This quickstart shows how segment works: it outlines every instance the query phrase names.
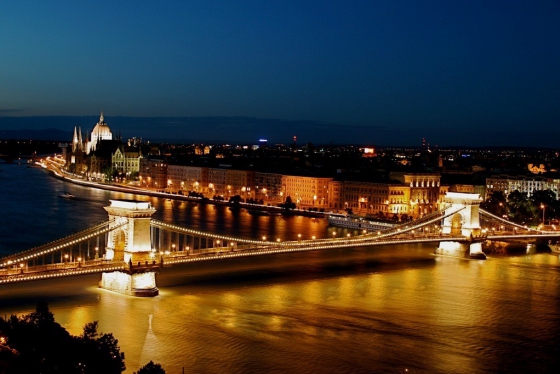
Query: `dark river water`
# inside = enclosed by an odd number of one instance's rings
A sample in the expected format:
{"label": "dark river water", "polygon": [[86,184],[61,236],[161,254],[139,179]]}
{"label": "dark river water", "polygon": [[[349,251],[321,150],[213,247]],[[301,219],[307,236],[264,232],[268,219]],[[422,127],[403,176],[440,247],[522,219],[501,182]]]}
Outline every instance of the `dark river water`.
{"label": "dark river water", "polygon": [[[151,360],[162,364],[169,374],[196,373],[539,373],[556,372],[560,363],[560,259],[545,250],[514,255],[491,256],[484,262],[432,256],[433,245],[409,245],[337,250],[270,256],[167,269],[156,275],[161,296],[146,299],[126,296],[96,288],[99,275],[0,288],[0,314],[29,313],[39,299],[46,299],[58,322],[75,335],[88,322],[98,319],[101,331],[114,333],[126,358],[127,373],[131,373]],[[244,211],[232,212],[226,207],[167,201],[80,187],[57,180],[38,168],[0,163],[1,220],[0,231],[0,254],[6,254],[26,249],[86,228],[107,218],[104,208],[114,198],[150,199],[157,210],[155,218],[205,230],[252,238],[264,236],[295,239],[300,232],[305,237],[330,237],[326,220],[300,217],[255,217]],[[78,198],[70,201],[57,197],[66,190]]]}

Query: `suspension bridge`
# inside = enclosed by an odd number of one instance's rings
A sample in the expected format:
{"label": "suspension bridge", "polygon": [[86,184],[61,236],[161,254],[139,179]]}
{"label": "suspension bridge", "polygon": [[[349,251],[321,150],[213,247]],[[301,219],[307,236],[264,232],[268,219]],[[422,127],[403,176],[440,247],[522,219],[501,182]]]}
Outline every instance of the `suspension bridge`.
{"label": "suspension bridge", "polygon": [[540,231],[519,225],[478,208],[481,201],[477,194],[447,192],[443,209],[417,220],[401,224],[386,230],[373,232],[362,231],[359,235],[339,237],[288,241],[241,238],[196,230],[156,220],[151,218],[155,210],[149,202],[126,200],[111,200],[111,205],[105,208],[109,216],[108,220],[75,234],[0,259],[0,286],[6,284],[96,273],[101,273],[100,287],[125,294],[137,296],[154,296],[158,294],[155,275],[164,267],[187,263],[215,261],[233,258],[299,252],[382,245],[393,245],[417,243],[437,243],[436,253],[456,256],[482,259],[486,258],[482,250],[482,242],[490,240],[508,241],[515,240],[558,240],[560,232]]}

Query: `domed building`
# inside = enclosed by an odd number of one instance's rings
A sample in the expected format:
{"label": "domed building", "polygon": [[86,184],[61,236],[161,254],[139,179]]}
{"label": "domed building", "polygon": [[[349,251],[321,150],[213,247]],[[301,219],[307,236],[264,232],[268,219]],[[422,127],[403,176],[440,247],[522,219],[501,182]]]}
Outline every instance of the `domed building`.
{"label": "domed building", "polygon": [[98,143],[102,140],[113,140],[113,136],[111,131],[109,127],[105,122],[103,112],[101,112],[100,118],[98,123],[94,127],[90,136],[90,141],[88,145],[89,146],[87,152],[88,154],[96,150],[98,146]]}

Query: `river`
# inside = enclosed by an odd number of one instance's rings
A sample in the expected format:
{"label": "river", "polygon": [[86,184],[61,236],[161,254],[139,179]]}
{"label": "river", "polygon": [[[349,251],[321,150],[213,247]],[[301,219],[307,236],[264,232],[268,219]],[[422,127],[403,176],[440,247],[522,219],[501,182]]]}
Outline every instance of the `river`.
{"label": "river", "polygon": [[[192,373],[427,373],[552,372],[560,363],[560,258],[545,251],[513,255],[491,256],[484,262],[432,256],[433,245],[407,245],[289,254],[231,261],[209,266],[165,270],[157,277],[161,296],[146,299],[130,297],[95,288],[97,277],[69,278],[36,285],[0,290],[0,311],[2,315],[28,313],[40,297],[46,299],[57,320],[73,334],[80,334],[84,324],[98,319],[101,331],[114,333],[126,358],[127,373],[131,373],[150,360],[161,363],[169,374]],[[182,203],[85,188],[59,181],[38,168],[15,164],[0,164],[0,190],[2,194],[0,236],[0,253],[7,254],[55,239],[105,220],[108,214],[102,209],[113,198],[149,199],[157,209],[155,218],[206,230],[253,238],[264,235],[292,240],[300,233],[304,236],[329,237],[326,220],[301,217],[259,217],[211,205]],[[65,191],[75,194],[75,201],[57,197]]]}

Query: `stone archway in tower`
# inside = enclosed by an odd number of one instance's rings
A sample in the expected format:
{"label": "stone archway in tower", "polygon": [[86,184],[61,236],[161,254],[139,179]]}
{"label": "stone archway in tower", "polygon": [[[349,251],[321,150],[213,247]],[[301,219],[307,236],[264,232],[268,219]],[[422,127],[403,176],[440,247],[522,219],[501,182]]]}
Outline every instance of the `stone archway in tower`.
{"label": "stone archway in tower", "polygon": [[457,213],[452,216],[451,221],[451,234],[454,235],[461,235],[462,229],[462,224],[463,218],[461,214]]}
{"label": "stone archway in tower", "polygon": [[119,261],[124,261],[124,253],[126,246],[126,241],[127,243],[125,231],[121,229],[118,229],[116,233],[115,231],[113,245],[114,243],[114,258],[112,259]]}

